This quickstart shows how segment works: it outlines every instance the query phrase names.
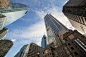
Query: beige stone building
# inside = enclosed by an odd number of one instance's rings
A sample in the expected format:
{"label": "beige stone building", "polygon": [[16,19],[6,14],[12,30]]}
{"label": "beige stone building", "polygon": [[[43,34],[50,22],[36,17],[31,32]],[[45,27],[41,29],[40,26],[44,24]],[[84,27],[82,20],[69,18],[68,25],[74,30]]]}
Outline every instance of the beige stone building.
{"label": "beige stone building", "polygon": [[0,57],[4,57],[13,45],[13,42],[9,40],[0,40]]}
{"label": "beige stone building", "polygon": [[[64,43],[58,47],[52,47],[53,43],[53,41],[49,46],[48,44],[48,48],[43,51],[43,57],[86,57],[86,37],[78,32],[79,31],[74,30],[76,31],[69,30],[71,31],[65,33],[64,35],[63,33],[63,40],[66,42]],[[62,35],[62,32],[61,33]]]}
{"label": "beige stone building", "polygon": [[0,0],[0,8],[5,8],[9,6],[11,2],[12,1],[4,0]]}

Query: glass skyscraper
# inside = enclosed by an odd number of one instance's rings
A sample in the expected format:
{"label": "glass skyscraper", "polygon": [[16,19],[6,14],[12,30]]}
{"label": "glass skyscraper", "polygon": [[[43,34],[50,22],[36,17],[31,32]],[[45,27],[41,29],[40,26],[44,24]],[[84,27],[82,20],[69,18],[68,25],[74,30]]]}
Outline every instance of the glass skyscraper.
{"label": "glass skyscraper", "polygon": [[[3,27],[4,27],[10,24],[23,16],[27,13],[29,9],[27,5],[26,7],[26,5],[14,2],[11,2],[9,6],[5,8],[0,8],[0,14],[4,15],[5,17],[6,15],[6,20]],[[0,26],[1,26],[1,25],[0,24]]]}
{"label": "glass skyscraper", "polygon": [[[0,9],[0,31],[3,31],[1,34],[3,34],[3,38],[5,34],[6,37],[6,33],[4,33],[3,29],[3,27],[5,27],[10,24],[17,20],[23,16],[28,12],[29,8],[29,7],[23,4],[18,3],[5,0],[1,0],[0,2],[1,4],[0,5],[1,6]],[[1,3],[4,3],[5,2],[7,3],[5,5]],[[0,39],[3,39],[1,37],[0,35]]]}
{"label": "glass skyscraper", "polygon": [[28,45],[24,45],[20,50],[14,57],[23,57],[27,46]]}
{"label": "glass skyscraper", "polygon": [[67,31],[69,31],[66,27],[55,18],[50,14],[47,14],[44,18],[45,23],[46,27],[47,35],[48,36],[47,39],[47,43],[48,45],[53,42],[56,47],[60,46],[62,44],[62,40],[59,36],[59,34],[62,30]]}
{"label": "glass skyscraper", "polygon": [[41,47],[43,48],[47,48],[46,37],[47,36],[43,35],[41,43]]}

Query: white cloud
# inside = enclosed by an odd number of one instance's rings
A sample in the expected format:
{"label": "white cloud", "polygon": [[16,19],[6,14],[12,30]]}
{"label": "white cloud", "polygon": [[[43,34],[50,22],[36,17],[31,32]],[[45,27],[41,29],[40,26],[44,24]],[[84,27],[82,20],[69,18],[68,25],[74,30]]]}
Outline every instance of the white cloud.
{"label": "white cloud", "polygon": [[11,41],[16,41],[16,39],[11,39]]}
{"label": "white cloud", "polygon": [[[13,31],[8,33],[7,36],[8,37],[12,38],[12,40],[13,42],[16,38],[16,40],[21,40],[19,41],[20,45],[22,43],[28,43],[28,44],[32,42],[36,43],[36,44],[40,45],[42,36],[43,36],[46,31],[45,29],[45,25],[43,21],[41,21],[39,22],[34,24],[29,27],[26,28],[26,27],[22,29],[16,29]],[[14,37],[15,39],[13,39]],[[39,42],[40,42],[40,43],[39,44]]]}
{"label": "white cloud", "polygon": [[[62,9],[54,5],[53,4],[51,8],[47,7],[44,7],[43,11],[42,9],[34,11],[37,13],[35,14],[42,18],[48,13],[50,13],[52,15],[58,20],[62,23],[67,27],[70,29],[73,28],[71,29],[75,30],[74,29],[70,23],[66,16],[64,16],[63,12],[62,14]],[[45,11],[44,12],[44,10],[45,10]],[[71,27],[71,28],[70,28],[70,27]]]}

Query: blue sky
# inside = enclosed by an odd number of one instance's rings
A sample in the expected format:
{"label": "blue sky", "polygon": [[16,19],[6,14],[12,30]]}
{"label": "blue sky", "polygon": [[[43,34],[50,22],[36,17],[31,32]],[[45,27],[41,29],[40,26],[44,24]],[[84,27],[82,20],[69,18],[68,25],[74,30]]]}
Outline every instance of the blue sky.
{"label": "blue sky", "polygon": [[[48,13],[50,13],[61,22],[67,27],[70,29],[74,29],[71,25],[67,18],[66,18],[62,12],[62,9],[63,5],[69,0],[21,0],[23,1],[19,0],[14,0],[13,1],[13,2],[21,3],[26,5],[30,8],[27,14],[16,21],[5,27],[9,28],[9,30],[5,38],[3,39],[7,39],[12,40],[14,45],[12,47],[5,57],[12,57],[22,48],[20,47],[24,47],[22,46],[30,43],[33,42],[39,45],[40,47],[41,45],[41,40],[43,35],[46,34],[46,31],[43,17]],[[12,0],[8,0],[11,2]]]}

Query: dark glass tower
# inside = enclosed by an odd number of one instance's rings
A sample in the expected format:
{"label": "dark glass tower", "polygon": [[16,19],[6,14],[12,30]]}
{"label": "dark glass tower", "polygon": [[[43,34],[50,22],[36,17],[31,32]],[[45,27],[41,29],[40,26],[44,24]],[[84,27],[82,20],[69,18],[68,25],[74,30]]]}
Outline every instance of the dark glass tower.
{"label": "dark glass tower", "polygon": [[47,48],[46,37],[47,36],[43,35],[41,43],[41,47],[46,48]]}
{"label": "dark glass tower", "polygon": [[86,34],[86,0],[69,0],[63,7],[63,11],[64,15],[68,18],[73,27],[74,27],[78,30]]}
{"label": "dark glass tower", "polygon": [[[55,18],[50,14],[47,14],[44,18],[45,23],[46,27],[47,34],[48,38],[47,36],[47,42],[48,46],[50,43],[53,47],[53,45],[56,47],[57,47],[64,43],[63,39],[60,38],[59,35],[60,37],[59,33],[62,31],[69,31],[66,27]],[[52,43],[53,41],[53,44]]]}

